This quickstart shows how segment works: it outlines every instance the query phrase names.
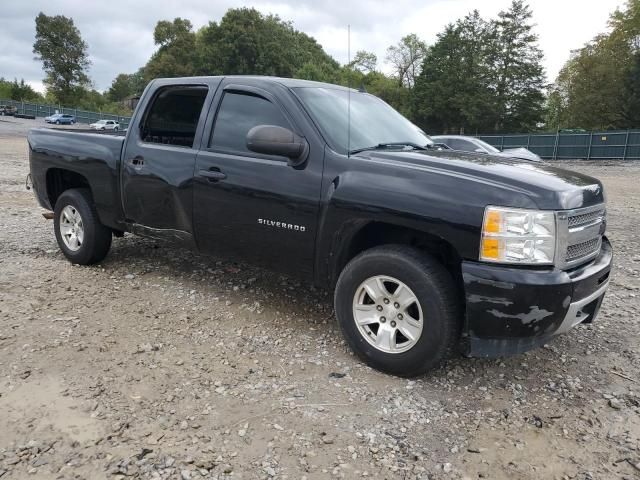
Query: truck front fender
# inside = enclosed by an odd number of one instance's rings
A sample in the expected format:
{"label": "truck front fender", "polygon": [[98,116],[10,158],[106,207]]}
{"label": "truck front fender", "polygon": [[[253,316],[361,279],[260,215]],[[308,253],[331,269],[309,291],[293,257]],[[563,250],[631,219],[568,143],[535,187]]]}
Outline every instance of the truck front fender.
{"label": "truck front fender", "polygon": [[343,267],[362,248],[354,245],[357,240],[360,245],[363,235],[371,234],[381,238],[369,238],[363,243],[367,246],[402,241],[412,232],[419,236],[449,245],[460,258],[472,258],[476,253],[484,206],[461,207],[455,200],[452,192],[416,184],[415,179],[400,176],[394,177],[384,177],[375,173],[349,171],[333,178],[324,190],[319,218],[315,272],[317,284],[332,286]]}

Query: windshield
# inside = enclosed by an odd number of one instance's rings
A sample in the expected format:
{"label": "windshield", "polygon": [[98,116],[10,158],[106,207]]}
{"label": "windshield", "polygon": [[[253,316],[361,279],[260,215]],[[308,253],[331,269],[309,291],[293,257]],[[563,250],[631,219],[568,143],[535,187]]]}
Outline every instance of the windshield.
{"label": "windshield", "polygon": [[498,153],[501,151],[500,150],[484,141],[477,139],[476,140],[477,144],[481,145],[483,147],[490,153]]}
{"label": "windshield", "polygon": [[[373,95],[352,91],[350,97],[350,143],[348,139],[348,90],[333,88],[309,87],[293,88],[310,115],[322,132],[328,142],[337,152],[346,154],[348,150],[352,151],[372,147],[383,144],[401,144],[425,146],[434,143],[420,129],[383,101]],[[403,145],[397,145],[398,149]]]}

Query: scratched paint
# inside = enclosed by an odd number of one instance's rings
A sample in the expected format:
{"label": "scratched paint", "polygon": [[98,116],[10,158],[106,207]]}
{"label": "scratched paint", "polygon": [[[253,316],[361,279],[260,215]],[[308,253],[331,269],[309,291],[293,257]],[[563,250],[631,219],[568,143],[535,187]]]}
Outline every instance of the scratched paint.
{"label": "scratched paint", "polygon": [[475,282],[482,285],[486,285],[497,288],[511,290],[515,289],[516,285],[515,283],[498,281],[490,279],[482,278],[467,272],[463,273],[463,278],[466,285],[469,285]]}
{"label": "scratched paint", "polygon": [[514,302],[506,298],[494,297],[485,296],[481,295],[471,294],[467,296],[467,301],[470,303],[484,303],[482,302],[497,304],[507,306],[512,305]]}
{"label": "scratched paint", "polygon": [[498,318],[504,318],[517,319],[521,320],[522,324],[525,325],[532,323],[538,322],[550,316],[554,313],[544,309],[541,309],[537,306],[531,306],[529,313],[512,314],[508,314],[494,309],[487,312],[491,314]]}

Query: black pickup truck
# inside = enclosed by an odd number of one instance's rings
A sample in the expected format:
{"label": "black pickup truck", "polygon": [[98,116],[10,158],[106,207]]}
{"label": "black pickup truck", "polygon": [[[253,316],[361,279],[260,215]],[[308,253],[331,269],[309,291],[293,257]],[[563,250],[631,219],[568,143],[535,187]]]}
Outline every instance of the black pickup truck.
{"label": "black pickup truck", "polygon": [[72,263],[85,264],[100,263],[107,254],[113,237],[127,232],[175,242],[202,252],[230,257],[287,273],[335,291],[335,313],[346,339],[355,352],[373,368],[408,377],[427,371],[460,346],[468,356],[510,355],[539,346],[580,323],[594,321],[607,288],[613,253],[605,234],[606,208],[602,184],[593,178],[540,163],[437,149],[427,135],[381,100],[369,94],[333,85],[299,80],[262,77],[201,77],[154,80],[146,88],[125,135],[108,135],[44,129],[32,129],[28,138],[32,183],[40,204],[53,212],[55,234],[61,250]]}

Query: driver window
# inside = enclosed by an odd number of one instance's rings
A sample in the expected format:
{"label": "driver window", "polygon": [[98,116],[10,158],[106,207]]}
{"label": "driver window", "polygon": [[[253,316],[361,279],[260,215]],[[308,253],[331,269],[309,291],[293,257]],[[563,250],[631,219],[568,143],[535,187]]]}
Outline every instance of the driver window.
{"label": "driver window", "polygon": [[217,149],[236,152],[249,152],[246,146],[246,138],[250,129],[259,125],[272,125],[291,129],[290,125],[278,107],[264,98],[254,95],[242,93],[226,92],[222,99],[215,123],[209,147]]}

